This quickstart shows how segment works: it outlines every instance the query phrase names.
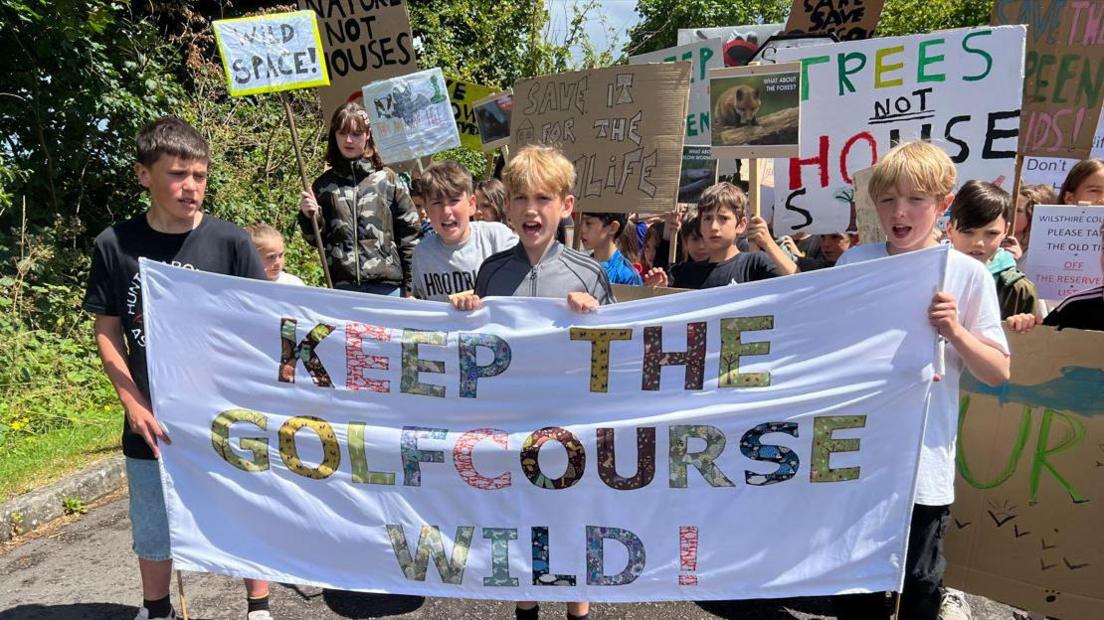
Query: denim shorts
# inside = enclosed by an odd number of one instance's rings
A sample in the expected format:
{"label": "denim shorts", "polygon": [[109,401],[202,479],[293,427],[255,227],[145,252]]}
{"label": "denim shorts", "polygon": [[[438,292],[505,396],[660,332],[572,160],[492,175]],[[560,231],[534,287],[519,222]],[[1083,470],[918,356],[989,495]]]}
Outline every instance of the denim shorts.
{"label": "denim shorts", "polygon": [[171,560],[169,529],[158,460],[135,459],[127,457],[126,468],[129,492],[129,514],[131,522],[134,551],[140,559],[152,561]]}

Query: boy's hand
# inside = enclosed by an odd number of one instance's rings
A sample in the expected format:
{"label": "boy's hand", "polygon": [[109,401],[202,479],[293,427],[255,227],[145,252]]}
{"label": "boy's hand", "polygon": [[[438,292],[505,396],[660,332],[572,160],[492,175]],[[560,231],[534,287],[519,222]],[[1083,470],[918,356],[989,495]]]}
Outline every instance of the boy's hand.
{"label": "boy's hand", "polygon": [[300,211],[309,219],[314,219],[317,215],[320,209],[318,204],[311,190],[303,190],[301,194]]}
{"label": "boy's hand", "polygon": [[760,248],[766,248],[775,244],[766,222],[761,216],[752,216],[749,221],[746,234],[748,242]]}
{"label": "boy's hand", "polygon": [[781,244],[793,257],[805,257],[805,253],[801,252],[796,243],[789,235],[782,237]]}
{"label": "boy's hand", "polygon": [[583,313],[587,313],[596,311],[600,305],[597,299],[588,293],[584,292],[572,292],[567,295],[567,302],[570,309],[575,312]]}
{"label": "boy's hand", "polygon": [[160,454],[157,442],[162,441],[166,444],[172,443],[166,431],[160,424],[146,405],[140,403],[136,403],[126,410],[126,418],[131,430],[142,438],[152,450],[155,458],[159,458]]}
{"label": "boy's hand", "polygon": [[453,308],[460,311],[469,312],[482,308],[481,298],[472,292],[463,292],[455,294],[449,296],[449,301]]}
{"label": "boy's hand", "polygon": [[1026,334],[1033,330],[1037,325],[1041,324],[1041,320],[1036,315],[1029,313],[1024,313],[1011,316],[1006,319],[1006,326],[1011,330],[1021,334]]}
{"label": "boy's hand", "polygon": [[1023,254],[1023,250],[1016,238],[1008,235],[1001,244],[1001,247],[1009,252],[1013,257],[1017,261],[1021,259]]}
{"label": "boy's hand", "polygon": [[955,297],[945,292],[937,292],[933,298],[929,310],[929,316],[930,324],[935,327],[940,335],[953,342],[961,329],[958,317],[957,304]]}
{"label": "boy's hand", "polygon": [[669,282],[668,277],[664,270],[658,267],[653,267],[642,276],[643,284],[647,286],[658,287],[667,287]]}

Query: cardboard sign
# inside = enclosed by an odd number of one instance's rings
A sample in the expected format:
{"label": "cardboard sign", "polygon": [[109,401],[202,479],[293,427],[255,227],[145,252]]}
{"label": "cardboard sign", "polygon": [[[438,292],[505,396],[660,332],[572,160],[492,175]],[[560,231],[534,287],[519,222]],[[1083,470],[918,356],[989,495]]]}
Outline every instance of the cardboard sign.
{"label": "cardboard sign", "polygon": [[[1021,183],[1025,185],[1044,184],[1051,185],[1056,193],[1060,191],[1068,172],[1081,160],[1068,158],[1024,156],[1021,171]],[[1093,158],[1104,158],[1104,114],[1098,122],[1091,152],[1089,156]]]}
{"label": "cardboard sign", "polygon": [[690,63],[679,63],[613,67],[545,76],[516,82],[513,90],[515,98],[511,124],[511,156],[527,143],[558,146],[575,165],[576,180],[573,192],[578,201],[601,205],[601,211],[658,213],[673,210],[676,205],[689,86]]}
{"label": "cardboard sign", "polygon": [[773,36],[783,31],[783,24],[762,24],[740,26],[684,29],[679,28],[677,36],[677,45],[681,46],[695,42],[711,39],[719,39],[723,42],[722,47],[722,52],[725,67],[745,66],[755,55],[760,46]]}
{"label": "cardboard sign", "polygon": [[461,145],[474,150],[480,150],[483,146],[480,136],[475,110],[475,103],[498,91],[496,89],[468,82],[450,79],[446,80],[451,104],[460,138]]}
{"label": "cardboard sign", "polygon": [[361,100],[363,86],[368,83],[412,72],[417,70],[413,41],[405,0],[389,0],[385,2],[336,2],[329,0],[299,0],[299,8],[313,11],[319,16],[323,47],[330,76],[330,86],[319,90],[323,120],[328,125],[335,110],[347,102]]}
{"label": "cardboard sign", "polygon": [[776,163],[774,231],[780,236],[795,232],[834,233],[845,229],[850,219],[853,173],[872,165],[897,142],[924,138],[946,150],[956,165],[960,184],[970,179],[991,181],[1010,190],[1014,178],[1021,94],[1025,29],[1021,25],[996,28],[960,29],[920,35],[842,42],[829,46],[778,51],[778,61],[803,62],[800,156]]}
{"label": "cardboard sign", "polygon": [[305,88],[330,84],[315,15],[307,10],[289,13],[213,21],[213,26],[227,79],[227,90],[232,97]]}
{"label": "cardboard sign", "polygon": [[[853,201],[854,223],[854,228],[858,235],[860,243],[869,243],[884,242],[888,239],[881,225],[874,204],[869,192],[869,182],[873,172],[873,167],[858,171],[854,175]],[[852,229],[849,225],[848,230]]]}
{"label": "cardboard sign", "polygon": [[386,163],[401,162],[434,154],[460,145],[456,122],[448,96],[443,74],[438,68],[375,82],[363,87],[363,100],[368,113],[374,139],[380,156]]}
{"label": "cardboard sign", "polygon": [[717,182],[717,160],[712,156],[710,146],[684,146],[678,194],[678,203],[693,204],[697,203],[703,191]]}
{"label": "cardboard sign", "polygon": [[691,63],[690,97],[688,112],[686,118],[686,130],[684,145],[710,145],[710,108],[708,70],[725,66],[722,51],[722,42],[718,39],[709,39],[653,52],[630,57],[628,61],[630,65],[687,61]]}
{"label": "cardboard sign", "polygon": [[1012,354],[1012,378],[1009,384],[993,389],[965,375],[962,381],[956,493],[945,549],[948,562],[945,578],[947,585],[1055,618],[1104,618],[1104,494],[1104,451],[1104,333],[1038,327],[1030,335],[1007,334]]}
{"label": "cardboard sign", "polygon": [[995,0],[991,23],[995,25],[1024,24],[1029,26],[1024,81],[1020,138],[1020,150],[1022,154],[1081,159],[1089,156],[1101,110],[1102,94],[1100,73],[1104,71],[1104,39],[1100,35],[1104,22],[1104,12],[1097,2],[1060,0]]}
{"label": "cardboard sign", "polygon": [[1073,293],[1101,285],[1104,281],[1101,262],[1101,227],[1104,223],[1104,206],[1036,205],[1033,214],[1030,247],[1025,256],[1024,272],[1035,284],[1039,296],[1046,300],[1061,300]]}
{"label": "cardboard sign", "polygon": [[489,150],[508,145],[510,134],[510,118],[513,105],[513,96],[511,92],[493,94],[478,101],[474,105],[474,111],[482,149]]}
{"label": "cardboard sign", "polygon": [[840,41],[858,40],[872,38],[884,4],[883,0],[794,0],[790,12],[785,31],[792,33],[821,34],[833,34]]}
{"label": "cardboard sign", "polygon": [[690,291],[690,289],[630,285],[618,284],[610,284],[611,288],[618,303],[663,296]]}
{"label": "cardboard sign", "polygon": [[793,63],[715,69],[710,71],[710,90],[712,117],[711,146],[715,157],[738,158],[793,157],[799,153],[801,64]]}

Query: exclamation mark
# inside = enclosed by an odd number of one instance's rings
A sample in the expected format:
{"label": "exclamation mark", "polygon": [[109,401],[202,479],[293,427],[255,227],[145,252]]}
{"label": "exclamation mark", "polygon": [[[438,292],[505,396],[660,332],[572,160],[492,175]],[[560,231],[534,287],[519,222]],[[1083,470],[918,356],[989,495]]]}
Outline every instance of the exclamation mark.
{"label": "exclamation mark", "polygon": [[697,570],[697,559],[699,535],[697,526],[681,526],[679,535],[680,545],[680,565],[679,586],[698,585],[698,578],[693,572]]}
{"label": "exclamation mark", "polygon": [[317,59],[317,52],[316,48],[311,47],[307,49],[310,57],[311,64],[313,67],[312,73],[319,73],[317,68],[318,64]]}

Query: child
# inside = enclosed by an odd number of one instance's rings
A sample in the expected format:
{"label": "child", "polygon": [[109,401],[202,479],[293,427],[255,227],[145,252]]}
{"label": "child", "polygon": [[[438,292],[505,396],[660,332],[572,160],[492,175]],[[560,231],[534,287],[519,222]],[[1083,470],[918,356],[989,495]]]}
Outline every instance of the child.
{"label": "child", "polygon": [[1061,203],[1071,205],[1086,203],[1094,205],[1104,205],[1104,160],[1096,159],[1088,159],[1081,161],[1072,168],[1066,178],[1059,193]]}
{"label": "child", "polygon": [[266,223],[256,223],[245,228],[261,258],[268,280],[279,283],[305,286],[304,282],[296,276],[284,271],[285,251],[284,239],[279,231]]}
{"label": "child", "polygon": [[419,241],[432,231],[432,225],[428,218],[422,180],[417,177],[410,179],[410,189],[409,189],[411,200],[418,214],[419,221],[420,225],[418,235]]}
{"label": "child", "polygon": [[[487,296],[566,297],[568,305],[575,312],[588,312],[615,301],[604,269],[590,257],[566,247],[555,240],[556,225],[573,211],[575,197],[569,194],[575,179],[574,166],[557,149],[543,146],[529,146],[520,150],[503,170],[502,177],[508,196],[506,210],[519,235],[519,243],[509,250],[490,256],[480,267],[474,294],[454,296],[449,300],[457,310],[474,311],[482,305],[481,298]],[[536,620],[540,614],[536,602],[519,602],[516,611],[517,620]],[[589,618],[589,602],[567,604],[568,620],[584,620]]]}
{"label": "child", "polygon": [[[1068,328],[1104,331],[1104,286],[1099,286],[1073,294],[1062,301],[1046,318],[1043,324],[1061,329]],[[1102,270],[1104,270],[1104,249],[1100,258]],[[1030,327],[1025,326],[1017,331],[1029,331]],[[1099,231],[1104,239],[1104,224]],[[1011,325],[1014,329],[1018,326]]]}
{"label": "child", "polygon": [[[166,116],[149,123],[137,136],[137,161],[135,168],[140,184],[149,190],[150,208],[141,215],[106,229],[95,240],[90,278],[82,308],[95,314],[94,331],[102,362],[126,412],[122,443],[126,462],[134,552],[138,555],[144,602],[135,620],[168,620],[176,617],[169,598],[172,565],[168,523],[158,463],[158,442],[172,443],[151,409],[146,365],[144,326],[138,271],[139,257],[227,275],[265,279],[265,269],[247,234],[237,226],[204,214],[201,210],[208,176],[209,148],[205,139],[191,126],[176,117]],[[249,620],[268,619],[268,582],[246,579]]]}
{"label": "child", "polygon": [[475,193],[477,210],[478,220],[492,222],[500,222],[509,226],[504,212],[505,194],[505,188],[499,179],[492,178],[480,181],[475,185]]}
{"label": "child", "polygon": [[[709,261],[714,265],[700,287],[709,288],[760,280],[797,272],[797,267],[775,242],[764,220],[756,215],[749,223],[746,213],[747,198],[743,191],[731,183],[721,182],[705,190],[699,200],[698,213],[702,235],[709,253]],[[747,230],[747,241],[760,247],[761,252],[742,252],[737,245],[737,238]],[[677,281],[674,287],[681,287]]]}
{"label": "child", "polygon": [[1010,194],[992,183],[971,180],[961,187],[951,206],[948,235],[955,249],[982,262],[995,280],[1002,320],[1020,314],[1035,314],[1038,298],[1034,284],[1017,268],[1012,254],[1000,247],[1009,229],[1013,204]]}
{"label": "child", "polygon": [[1010,252],[1020,265],[1029,248],[1034,206],[1039,205],[1057,204],[1057,199],[1054,190],[1049,184],[1039,184],[1022,186],[1017,197],[1014,228],[1011,235],[1007,236],[1001,246]]}
{"label": "child", "polygon": [[700,217],[696,215],[686,221],[679,230],[678,239],[682,260],[670,268],[670,280],[682,284],[684,288],[699,289],[709,273],[709,252],[701,233],[700,222]]}
{"label": "child", "polygon": [[617,247],[627,221],[627,214],[609,213],[584,213],[581,218],[580,239],[583,247],[592,253],[592,257],[605,269],[610,283],[639,286],[642,282],[639,274]]}
{"label": "child", "polygon": [[415,249],[412,265],[412,293],[415,298],[447,302],[449,295],[474,289],[478,268],[488,256],[507,249],[517,244],[517,236],[504,225],[495,221],[469,222],[476,208],[476,199],[472,191],[472,179],[468,171],[454,161],[436,162],[424,170],[419,180],[426,204],[426,211],[435,234],[426,236]]}
{"label": "child", "polygon": [[[836,265],[839,259],[855,242],[855,235],[847,232],[839,232],[811,236],[812,243],[806,244],[805,256],[799,256],[796,261],[799,271],[804,272],[832,267]],[[802,251],[799,244],[793,242],[793,249]]]}
{"label": "child", "polygon": [[[916,499],[912,514],[901,606],[903,618],[936,620],[944,605],[948,615],[959,599],[948,596],[944,603],[940,593],[945,562],[942,547],[954,491],[959,378],[964,367],[985,384],[996,386],[1009,379],[1009,356],[992,279],[982,263],[957,252],[949,252],[943,291],[936,293],[928,310],[930,323],[950,346],[946,348],[944,375],[932,385],[928,421],[921,448]],[[855,246],[842,255],[838,266],[938,246],[932,233],[939,218],[951,201],[956,173],[953,163],[943,150],[923,141],[898,145],[875,165],[868,187],[888,242]],[[834,597],[839,618],[888,618],[882,593]]]}

